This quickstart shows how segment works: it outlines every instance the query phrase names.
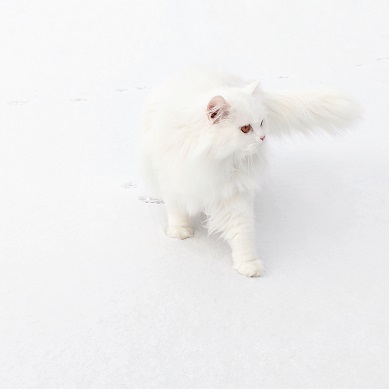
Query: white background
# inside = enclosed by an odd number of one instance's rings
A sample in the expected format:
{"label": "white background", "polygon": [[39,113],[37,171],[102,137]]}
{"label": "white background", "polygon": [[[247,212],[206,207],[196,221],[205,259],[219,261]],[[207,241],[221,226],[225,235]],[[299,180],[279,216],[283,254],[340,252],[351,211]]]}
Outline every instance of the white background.
{"label": "white background", "polygon": [[[37,1],[1,0],[0,13],[0,388],[19,388],[270,388],[388,388],[389,340],[389,50],[388,4],[386,0],[268,1],[107,1]],[[151,88],[176,69],[195,64],[209,64],[248,78],[259,78],[264,88],[335,86],[354,96],[364,106],[364,119],[350,133],[331,139],[285,140],[272,144],[266,181],[256,201],[257,246],[268,273],[262,279],[247,279],[232,270],[227,245],[197,224],[195,238],[184,241],[169,240],[164,234],[165,217],[163,205],[138,201],[136,148],[141,108]]]}

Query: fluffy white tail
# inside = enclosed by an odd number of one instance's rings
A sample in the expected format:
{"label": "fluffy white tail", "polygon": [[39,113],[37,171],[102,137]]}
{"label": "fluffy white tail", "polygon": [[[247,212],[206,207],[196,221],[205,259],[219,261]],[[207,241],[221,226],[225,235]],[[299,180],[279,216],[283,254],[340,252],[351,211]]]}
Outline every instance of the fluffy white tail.
{"label": "fluffy white tail", "polygon": [[361,117],[361,108],[355,101],[335,91],[284,91],[268,92],[264,93],[264,103],[267,108],[267,113],[269,134],[281,135],[298,132],[303,134],[318,133],[337,133],[350,127],[357,119]]}

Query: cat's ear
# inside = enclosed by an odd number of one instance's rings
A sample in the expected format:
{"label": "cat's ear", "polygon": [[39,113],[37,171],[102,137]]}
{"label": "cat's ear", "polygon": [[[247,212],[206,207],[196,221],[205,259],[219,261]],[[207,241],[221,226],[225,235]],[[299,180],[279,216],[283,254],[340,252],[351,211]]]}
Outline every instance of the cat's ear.
{"label": "cat's ear", "polygon": [[254,81],[253,83],[249,84],[246,88],[250,94],[255,95],[259,93],[260,89],[260,82],[258,81]]}
{"label": "cat's ear", "polygon": [[209,102],[207,107],[207,111],[208,119],[214,123],[218,122],[227,116],[228,116],[229,112],[230,105],[228,103],[222,96],[214,96]]}

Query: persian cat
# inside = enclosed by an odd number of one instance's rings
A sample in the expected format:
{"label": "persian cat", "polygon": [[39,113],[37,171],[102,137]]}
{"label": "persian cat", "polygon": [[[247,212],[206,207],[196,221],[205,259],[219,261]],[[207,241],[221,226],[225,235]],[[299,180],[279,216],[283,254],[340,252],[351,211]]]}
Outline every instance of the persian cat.
{"label": "persian cat", "polygon": [[359,108],[352,100],[334,91],[263,91],[258,82],[246,83],[238,78],[204,71],[191,71],[180,75],[158,88],[149,100],[144,116],[140,147],[141,171],[145,183],[166,206],[168,222],[167,235],[172,238],[185,239],[193,236],[194,232],[190,224],[190,217],[202,212],[206,214],[209,233],[217,232],[229,243],[232,253],[233,266],[241,274],[253,277],[262,275],[264,271],[263,264],[256,254],[253,203],[259,180],[258,176],[265,159],[266,144],[271,137],[295,132],[308,133],[321,131],[333,133],[350,126],[359,115]]}

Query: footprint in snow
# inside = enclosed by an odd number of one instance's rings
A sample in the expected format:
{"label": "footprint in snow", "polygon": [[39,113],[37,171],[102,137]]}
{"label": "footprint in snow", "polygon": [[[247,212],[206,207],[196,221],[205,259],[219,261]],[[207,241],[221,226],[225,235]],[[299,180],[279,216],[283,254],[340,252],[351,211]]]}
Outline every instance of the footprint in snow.
{"label": "footprint in snow", "polygon": [[30,102],[26,100],[12,100],[14,101],[9,101],[8,104],[11,105],[24,105]]}
{"label": "footprint in snow", "polygon": [[122,189],[124,189],[137,188],[137,185],[135,183],[131,182],[126,182],[128,183],[123,183],[121,186]]}
{"label": "footprint in snow", "polygon": [[164,204],[164,202],[160,199],[152,197],[144,196],[139,196],[138,199],[146,203],[159,204]]}
{"label": "footprint in snow", "polygon": [[[164,202],[160,199],[154,197],[144,196],[143,195],[138,197],[139,200],[146,203],[157,204],[164,204]],[[121,185],[122,190],[123,189],[133,189],[137,188],[137,187],[136,183],[132,182],[128,182]]]}

